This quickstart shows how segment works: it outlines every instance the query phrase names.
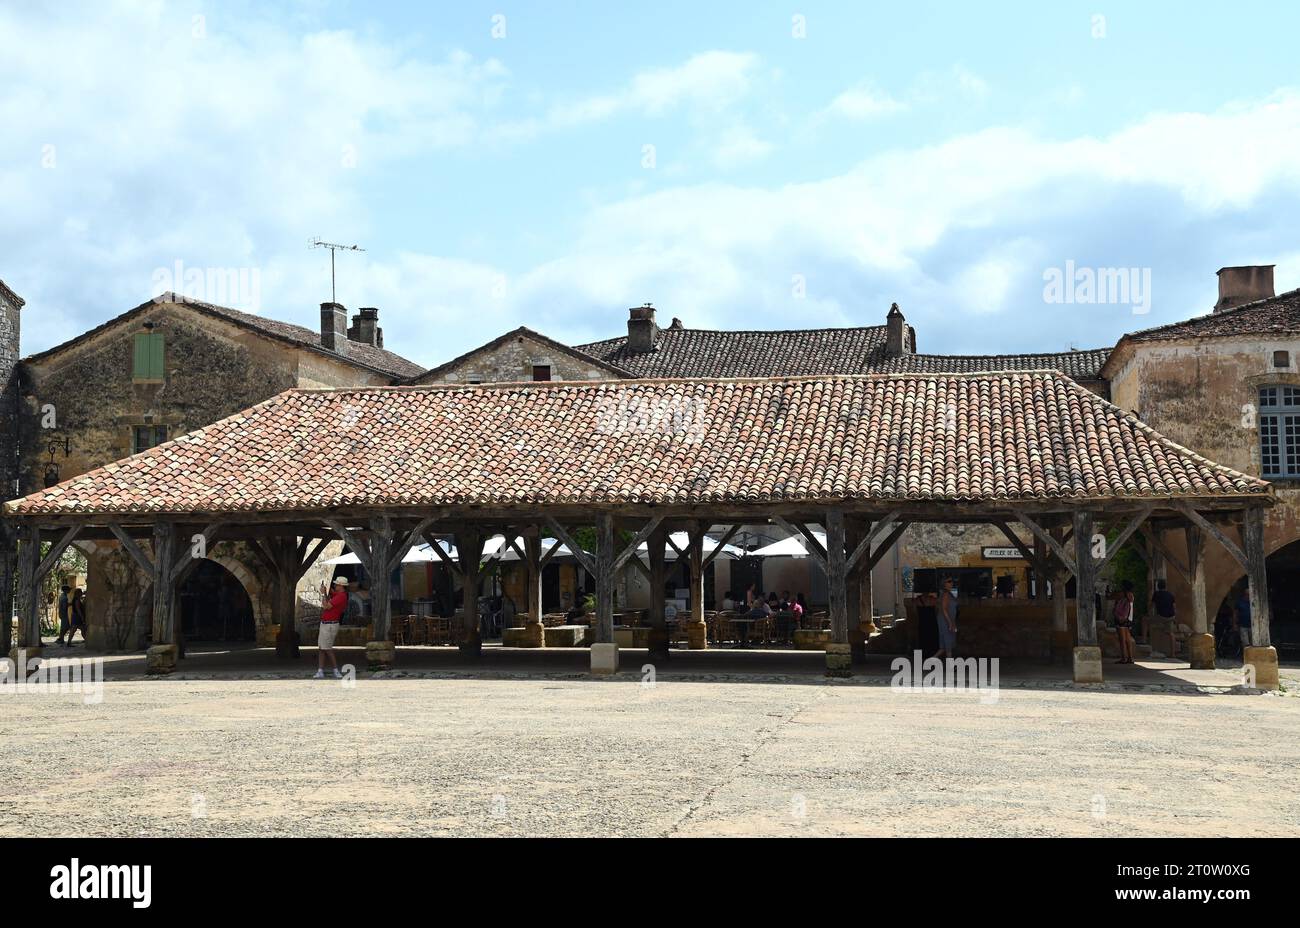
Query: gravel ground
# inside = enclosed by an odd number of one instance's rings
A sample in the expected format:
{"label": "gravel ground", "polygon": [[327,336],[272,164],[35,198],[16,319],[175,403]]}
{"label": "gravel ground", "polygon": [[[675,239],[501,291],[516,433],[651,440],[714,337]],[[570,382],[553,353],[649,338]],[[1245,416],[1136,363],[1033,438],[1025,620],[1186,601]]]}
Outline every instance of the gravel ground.
{"label": "gravel ground", "polygon": [[1300,835],[1300,700],[1292,696],[1101,692],[1046,688],[1004,689],[993,705],[965,695],[901,695],[881,686],[805,681],[787,683],[669,680],[647,687],[629,673],[616,678],[364,679],[349,688],[331,680],[109,681],[101,704],[86,705],[78,695],[9,694],[0,713],[0,835],[1233,835]]}

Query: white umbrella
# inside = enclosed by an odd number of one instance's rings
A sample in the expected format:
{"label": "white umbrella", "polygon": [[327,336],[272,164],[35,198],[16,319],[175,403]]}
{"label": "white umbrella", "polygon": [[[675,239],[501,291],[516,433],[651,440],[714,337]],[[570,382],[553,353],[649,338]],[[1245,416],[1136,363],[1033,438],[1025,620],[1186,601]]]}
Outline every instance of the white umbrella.
{"label": "white umbrella", "polygon": [[[441,562],[441,558],[425,543],[411,548],[403,558],[402,563]],[[361,563],[356,553],[350,553],[325,561],[326,564],[337,565],[357,565]],[[439,541],[440,546],[452,560],[457,560],[458,556],[456,548],[446,541]]]}
{"label": "white umbrella", "polygon": [[[773,557],[784,556],[800,558],[807,556],[806,540],[801,536],[792,536],[751,552],[751,556],[764,557]],[[814,537],[825,550],[826,535],[818,532],[812,532]]]}
{"label": "white umbrella", "polygon": [[[545,555],[559,544],[559,546],[552,558],[572,556],[572,551],[567,547],[554,538],[543,538],[541,542],[541,555]],[[493,547],[493,552],[499,552],[495,559],[505,562],[518,562],[521,558],[514,548],[504,544],[503,537]],[[521,550],[526,550],[524,538],[516,538],[516,543]]]}
{"label": "white umbrella", "polygon": [[[669,536],[678,549],[685,551],[689,542],[689,535],[685,532],[674,532]],[[719,557],[740,558],[746,553],[738,547],[729,544],[723,546],[723,550],[719,553]],[[705,535],[702,546],[703,552],[707,556],[719,547],[719,541]],[[665,551],[665,560],[676,560],[677,552],[673,547],[668,546]],[[638,548],[638,554],[648,554],[648,542],[643,542]]]}

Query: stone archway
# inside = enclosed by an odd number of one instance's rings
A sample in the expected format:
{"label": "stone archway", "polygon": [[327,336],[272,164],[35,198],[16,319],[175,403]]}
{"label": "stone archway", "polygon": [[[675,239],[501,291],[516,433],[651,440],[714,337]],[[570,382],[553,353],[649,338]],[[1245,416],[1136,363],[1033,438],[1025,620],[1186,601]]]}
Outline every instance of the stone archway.
{"label": "stone archway", "polygon": [[245,583],[248,573],[238,563],[222,558],[210,557],[197,561],[177,588],[178,617],[184,640],[197,642],[212,641],[230,642],[254,640],[256,635],[254,600]]}
{"label": "stone archway", "polygon": [[[1300,653],[1300,538],[1278,547],[1267,556],[1266,563],[1269,589],[1268,593],[1271,621],[1269,630],[1271,643],[1282,655],[1295,656]],[[1211,621],[1219,613],[1232,608],[1246,579],[1244,573],[1239,572],[1221,597],[1211,600]]]}

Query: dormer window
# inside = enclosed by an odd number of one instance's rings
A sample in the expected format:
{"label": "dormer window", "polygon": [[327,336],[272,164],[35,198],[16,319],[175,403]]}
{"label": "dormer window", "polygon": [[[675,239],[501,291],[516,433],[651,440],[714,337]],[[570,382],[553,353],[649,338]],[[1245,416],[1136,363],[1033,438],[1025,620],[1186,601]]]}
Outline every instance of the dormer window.
{"label": "dormer window", "polygon": [[532,380],[535,382],[549,382],[552,378],[552,370],[550,365],[533,365],[532,370]]}

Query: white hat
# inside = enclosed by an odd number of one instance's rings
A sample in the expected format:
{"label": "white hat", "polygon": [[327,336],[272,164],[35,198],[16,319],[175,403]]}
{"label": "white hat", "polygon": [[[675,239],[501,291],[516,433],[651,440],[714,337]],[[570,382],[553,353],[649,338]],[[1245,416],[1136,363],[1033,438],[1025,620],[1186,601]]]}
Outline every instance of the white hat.
{"label": "white hat", "polygon": [[337,576],[333,581],[333,585],[348,585],[350,582],[347,577],[341,576]]}

